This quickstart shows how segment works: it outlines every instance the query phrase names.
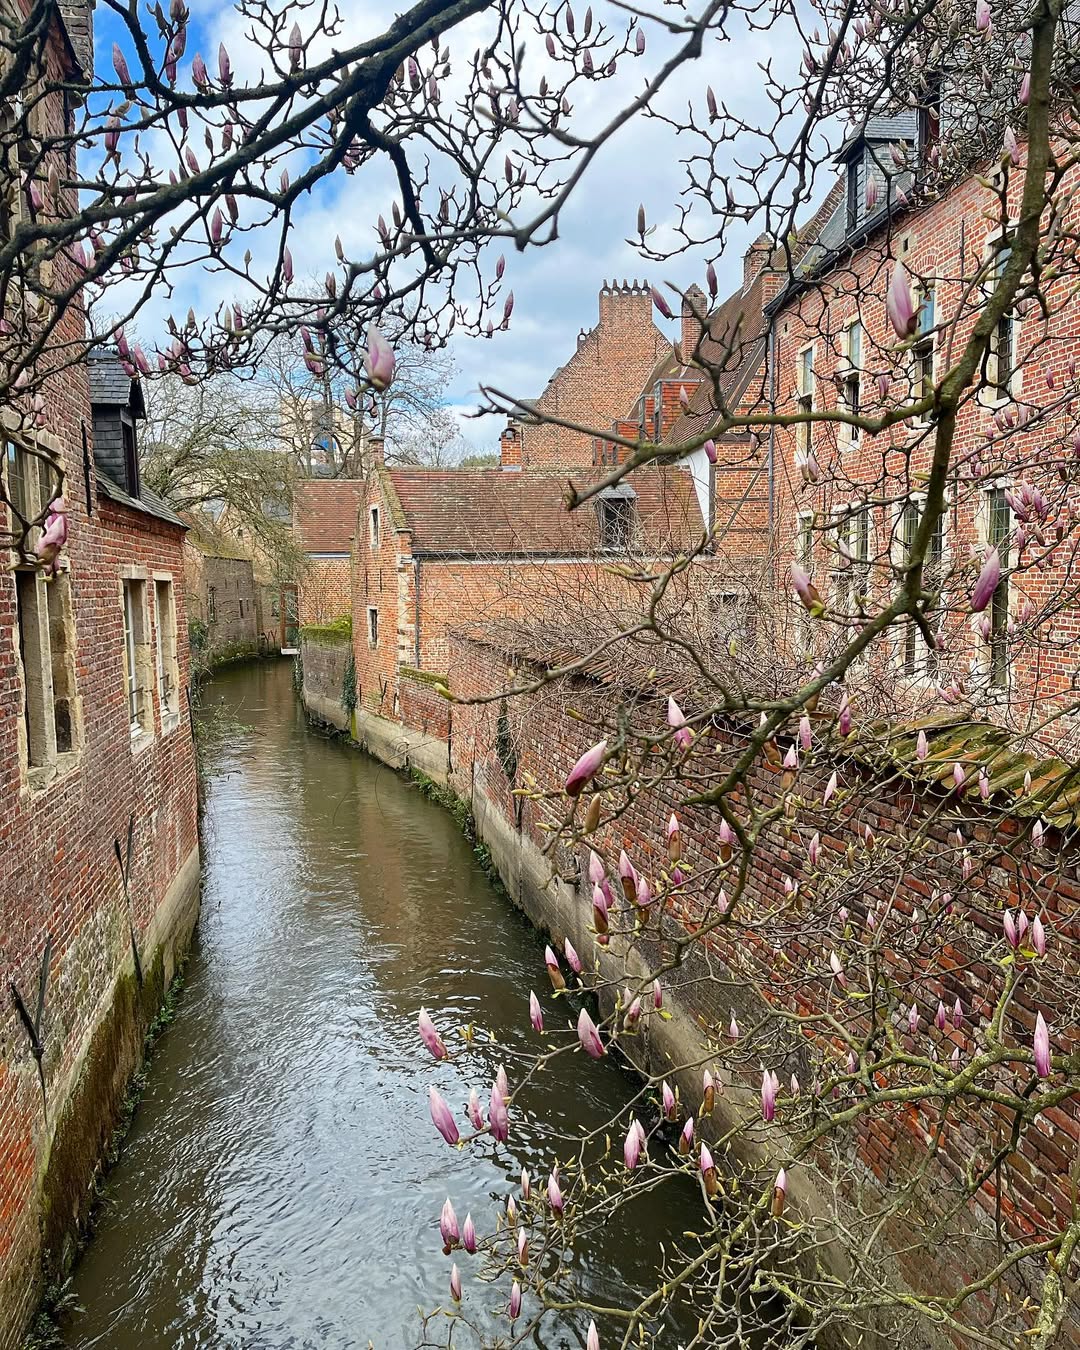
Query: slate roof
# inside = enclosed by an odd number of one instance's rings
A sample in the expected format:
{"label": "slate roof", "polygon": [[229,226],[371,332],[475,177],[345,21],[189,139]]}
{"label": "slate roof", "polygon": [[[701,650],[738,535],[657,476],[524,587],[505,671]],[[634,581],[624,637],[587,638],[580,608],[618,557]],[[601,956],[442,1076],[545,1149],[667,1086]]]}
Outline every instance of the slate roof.
{"label": "slate roof", "polygon": [[96,467],[96,478],[98,490],[111,500],[139,512],[149,515],[185,530],[189,527],[182,518],[159,496],[150,489],[142,486],[139,498],[132,497],[105,472],[99,463]]}
{"label": "slate roof", "polygon": [[356,533],[358,508],[365,489],[364,479],[301,479],[293,485],[293,525],[302,548],[309,553],[349,553],[351,539]]}
{"label": "slate roof", "polygon": [[[702,344],[702,357],[720,363],[728,352],[720,380],[721,388],[729,407],[735,405],[764,361],[767,330],[764,274],[760,272],[747,291],[736,290],[711,312],[708,319],[709,335]],[[674,425],[666,439],[670,442],[684,441],[707,430],[716,417],[711,381],[702,381],[690,397],[690,408]],[[823,231],[834,218],[843,200],[843,184],[836,184],[800,234],[790,265],[797,267],[800,260],[814,250]],[[786,270],[789,264],[784,250],[777,250],[770,261],[773,270]]]}
{"label": "slate roof", "polygon": [[136,416],[145,417],[145,410],[140,382],[126,373],[115,349],[96,346],[89,352],[87,360],[91,403],[103,406],[117,406],[131,409]]}
{"label": "slate roof", "polygon": [[[383,470],[384,486],[390,489],[400,514],[396,526],[411,531],[413,554],[472,556],[491,554],[548,556],[566,553],[592,553],[600,547],[599,515],[592,500],[568,514],[563,501],[568,479],[565,471],[437,470],[403,468]],[[700,543],[704,528],[691,476],[684,469],[648,467],[635,472],[628,481],[635,497],[640,534],[633,547],[659,552],[682,552]],[[573,481],[580,489],[604,478],[605,470],[574,469]]]}

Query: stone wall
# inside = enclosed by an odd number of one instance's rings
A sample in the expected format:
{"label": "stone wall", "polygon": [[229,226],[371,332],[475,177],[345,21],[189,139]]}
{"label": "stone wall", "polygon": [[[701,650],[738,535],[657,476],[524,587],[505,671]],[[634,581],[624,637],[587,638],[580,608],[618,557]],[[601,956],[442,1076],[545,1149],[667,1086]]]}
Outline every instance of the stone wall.
{"label": "stone wall", "polygon": [[320,631],[309,628],[301,632],[302,697],[306,709],[315,719],[340,731],[351,732],[351,711],[345,703],[346,678],[351,656],[351,633],[347,631],[335,632],[327,630]]}
{"label": "stone wall", "polygon": [[253,655],[259,650],[262,596],[249,559],[205,554],[189,544],[185,549],[185,572],[189,619],[199,640],[199,659],[208,666]]}

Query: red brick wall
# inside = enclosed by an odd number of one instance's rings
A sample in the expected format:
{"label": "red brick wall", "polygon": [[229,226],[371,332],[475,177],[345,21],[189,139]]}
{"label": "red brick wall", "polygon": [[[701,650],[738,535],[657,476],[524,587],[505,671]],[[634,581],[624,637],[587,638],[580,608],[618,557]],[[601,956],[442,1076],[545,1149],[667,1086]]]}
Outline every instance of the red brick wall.
{"label": "red brick wall", "polygon": [[[97,492],[92,463],[86,489],[81,436],[92,432],[85,366],[78,362],[45,380],[45,437],[52,437],[65,471],[71,540],[65,550],[75,635],[75,683],[80,739],[59,777],[34,791],[20,752],[23,690],[17,643],[15,579],[5,560],[0,570],[0,982],[0,1307],[0,1348],[14,1350],[38,1295],[42,1254],[55,1264],[77,1218],[85,1216],[90,1183],[131,1073],[139,1061],[150,996],[159,998],[174,961],[161,903],[185,861],[197,861],[195,764],[187,699],[188,654],[181,530],[109,501]],[[168,573],[173,578],[180,684],[178,724],[164,733],[155,680],[151,690],[153,733],[135,750],[130,739],[123,673],[121,574],[122,567],[146,569],[150,651],[156,650],[157,622],[152,573]],[[45,939],[52,934],[53,949],[44,1016],[44,1071],[49,1111],[45,1119],[35,1060],[7,989],[13,981],[33,1008]],[[131,916],[147,969],[147,995],[132,994],[130,935],[112,841],[126,838],[130,812],[136,819],[130,884]],[[81,307],[73,301],[60,321],[50,359],[71,363],[85,334]],[[49,44],[50,81],[65,78],[64,50],[55,34]],[[44,103],[48,123],[60,128],[60,97]],[[69,263],[58,261],[61,285]]]}
{"label": "red brick wall", "polygon": [[[903,261],[910,275],[934,280],[938,322],[947,325],[937,336],[937,376],[947,368],[946,344],[956,360],[982,305],[970,279],[985,257],[995,227],[989,223],[996,197],[972,177],[939,201],[895,221],[890,242],[878,236],[806,292],[789,302],[776,317],[778,412],[796,412],[796,371],[800,349],[814,346],[815,408],[837,408],[840,395],[834,378],[845,364],[842,333],[857,316],[865,329],[862,389],[862,410],[872,417],[912,395],[911,363],[887,320],[884,304],[895,257]],[[1022,368],[1011,401],[1001,404],[969,388],[958,414],[952,463],[1007,467],[1002,486],[1026,479],[1041,488],[1055,505],[1047,532],[1049,543],[1061,511],[1080,511],[1075,474],[1063,485],[1053,461],[1070,458],[1076,419],[1072,401],[1061,394],[1077,385],[1068,365],[1080,356],[1072,276],[1044,284],[1050,317],[1045,322],[1033,305],[1020,318],[1015,354]],[[800,512],[815,513],[818,525],[865,490],[885,504],[872,507],[871,556],[878,560],[874,598],[877,606],[890,597],[896,581],[887,564],[896,540],[897,502],[922,488],[934,440],[932,426],[915,433],[909,421],[852,445],[836,424],[815,424],[812,439],[822,478],[817,486],[802,483],[793,464],[799,431],[785,428],[777,433],[778,582],[785,591]],[[1066,707],[1074,700],[1075,648],[1080,635],[1080,609],[1066,602],[1034,641],[1011,644],[1013,715],[1040,718],[1054,702]],[[964,609],[975,572],[968,557],[986,541],[982,487],[966,475],[952,483],[945,527],[945,558],[959,570],[951,583],[951,601]],[[1011,586],[1011,614],[1027,595],[1038,609],[1072,595],[1077,580],[1075,531],[1038,566],[1030,565],[1045,549],[1030,544]],[[966,682],[974,661],[977,685],[985,678],[987,646],[973,631],[969,615],[958,614],[946,623],[949,652],[940,684],[956,676]],[[888,675],[897,699],[915,705],[936,697],[926,682],[902,677],[895,646],[888,655],[882,647],[875,669]],[[1073,166],[1058,191],[1067,231],[1077,223],[1079,171]],[[826,599],[831,589],[828,543],[820,528],[815,534],[815,580]],[[1000,408],[1029,411],[1032,421],[1003,439],[993,420]],[[817,647],[825,646],[837,629],[818,625]],[[884,402],[875,385],[879,374],[890,382]],[[1006,694],[990,694],[1004,717]],[[1076,731],[1072,717],[1058,731]],[[1013,173],[1017,193],[1024,175]]]}
{"label": "red brick wall", "polygon": [[301,625],[328,623],[349,613],[351,597],[351,560],[347,555],[340,558],[309,558],[299,584],[299,620]]}
{"label": "red brick wall", "polygon": [[[609,427],[616,418],[624,417],[634,404],[658,360],[671,346],[653,322],[651,296],[647,285],[605,285],[599,296],[599,323],[588,334],[580,336],[576,350],[554,375],[536,404],[539,412],[596,429]],[[592,437],[553,424],[521,424],[521,462],[525,467],[584,466],[593,464]]]}
{"label": "red brick wall", "polygon": [[[1022,903],[1031,919],[1038,903],[1052,934],[1050,964],[1019,987],[1007,1019],[1006,1036],[1030,1047],[1036,1011],[1041,1006],[1052,1026],[1055,1053],[1080,1050],[1080,1031],[1055,1016],[1054,989],[1066,989],[1080,939],[1080,870],[1075,853],[1062,856],[1053,837],[1041,859],[1017,841],[1017,821],[998,822],[973,804],[963,806],[963,827],[977,862],[966,884],[949,833],[957,825],[937,791],[915,790],[908,778],[874,781],[851,760],[838,762],[843,785],[856,790],[823,837],[823,872],[843,871],[849,844],[869,825],[878,840],[898,839],[922,828],[940,860],[939,884],[954,894],[955,912],[943,915],[931,892],[925,868],[893,874],[884,855],[867,873],[867,884],[850,906],[853,932],[865,932],[866,913],[882,898],[897,904],[895,951],[883,951],[902,1000],[917,999],[923,1017],[919,1045],[940,1039],[942,1059],[958,1044],[966,1058],[984,1029],[991,1006],[987,991],[1000,988],[1001,912]],[[794,830],[781,818],[763,836],[751,869],[740,921],[707,938],[716,978],[708,979],[691,951],[679,973],[671,973],[669,994],[695,1018],[715,1027],[721,1044],[732,1004],[740,1008],[739,984],[757,981],[767,996],[788,1004],[786,971],[809,970],[789,1005],[807,1012],[829,998],[828,949],[839,941],[836,915],[807,913],[792,927],[777,915],[785,876],[798,880],[812,907],[816,883],[806,864],[806,840],[818,823],[809,804]],[[1080,1145],[1080,1100],[1046,1110],[1005,1167],[977,1193],[984,1237],[1000,1204],[1008,1235],[1019,1242],[1058,1234],[1071,1212],[1070,1168]],[[517,784],[532,778],[540,791],[559,786],[575,760],[596,737],[596,721],[613,717],[620,691],[577,678],[507,702],[510,732],[518,757]],[[950,1246],[936,1268],[924,1243],[929,1224],[951,1202],[951,1184],[994,1137],[998,1119],[989,1105],[980,1117],[968,1106],[943,1133],[940,1164],[921,1191],[917,1249],[899,1264],[915,1288],[954,1288],[958,1277],[978,1274],[995,1261],[975,1239],[968,1251]],[[463,797],[479,789],[507,822],[515,823],[536,848],[550,848],[549,828],[562,822],[564,802],[515,798],[495,750],[498,703],[454,707],[452,783]],[[670,781],[662,792],[644,792],[596,841],[613,858],[625,846],[640,870],[656,879],[664,865],[664,824],[671,810],[679,810],[684,852],[692,868],[711,867],[719,852],[718,816],[682,806],[680,784]],[[926,1160],[926,1137],[939,1124],[938,1111],[930,1104],[875,1111],[857,1131],[852,1145],[871,1176],[885,1182]],[[454,692],[464,698],[505,688],[509,666],[527,675],[527,664],[476,643],[453,641]],[[940,997],[949,1008],[958,996],[965,1010],[964,1029],[939,1034],[928,1025]],[[747,786],[759,811],[777,803],[778,776],[758,767]],[[819,802],[834,761],[828,760],[799,776],[799,796],[808,804]],[[791,1032],[786,1055],[776,1052],[782,1082],[795,1070],[809,1084],[804,1045]],[[552,869],[563,876],[586,872],[587,853],[576,858],[560,844],[551,856]],[[729,764],[739,740],[723,730],[715,733],[710,763]],[[645,726],[664,728],[662,700],[639,702],[636,715]],[[676,932],[699,922],[702,910],[688,902],[668,917]],[[1080,1345],[1080,1322],[1068,1319],[1061,1344]],[[914,1234],[898,1221],[887,1230],[898,1249]],[[1017,1286],[1034,1293],[1043,1271],[1033,1268]],[[760,1086],[760,1065],[744,1070],[749,1088]],[[911,929],[912,907],[922,909],[921,929]],[[772,944],[782,938],[782,959]]]}

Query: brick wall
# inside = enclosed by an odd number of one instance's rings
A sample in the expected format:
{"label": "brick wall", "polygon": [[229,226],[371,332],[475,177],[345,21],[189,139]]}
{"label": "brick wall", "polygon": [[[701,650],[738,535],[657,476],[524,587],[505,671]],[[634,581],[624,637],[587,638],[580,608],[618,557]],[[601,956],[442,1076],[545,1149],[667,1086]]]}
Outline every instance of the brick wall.
{"label": "brick wall", "polygon": [[[593,428],[607,428],[632,407],[660,357],[670,350],[670,343],[652,322],[652,300],[647,284],[605,283],[599,294],[599,322],[591,331],[579,335],[576,349],[550,380],[535,406],[542,413]],[[593,437],[551,424],[524,423],[519,425],[520,440],[502,439],[503,462],[528,467],[583,466],[593,464]]]}
{"label": "brick wall", "polygon": [[346,554],[340,557],[309,557],[299,585],[299,617],[301,625],[328,623],[349,613],[351,601],[350,557]]}
{"label": "brick wall", "polygon": [[189,620],[205,626],[206,634],[205,656],[212,664],[216,656],[235,655],[256,649],[260,632],[262,597],[255,581],[250,560],[204,554],[187,544],[184,551],[188,614]]}
{"label": "brick wall", "polygon": [[301,638],[301,655],[303,678],[303,700],[308,711],[319,720],[340,730],[350,731],[350,715],[343,703],[343,698],[350,648],[348,636],[333,637],[305,632]]}
{"label": "brick wall", "polygon": [[[23,664],[19,652],[15,572],[0,566],[0,987],[0,1311],[0,1350],[15,1350],[41,1289],[42,1263],[55,1276],[72,1253],[72,1230],[87,1213],[93,1178],[142,1048],[144,1029],[157,1010],[198,912],[198,872],[195,763],[186,693],[189,667],[181,529],[106,499],[96,488],[94,464],[83,467],[83,436],[92,426],[86,369],[76,360],[85,332],[78,301],[67,306],[41,367],[46,421],[38,443],[54,451],[66,477],[70,531],[62,578],[47,585],[54,600],[70,592],[70,620],[49,624],[50,638],[70,640],[68,707],[74,746],[37,771],[27,765]],[[124,678],[122,577],[145,576],[149,681],[145,693],[146,731],[132,740]],[[178,710],[164,709],[153,663],[160,637],[154,580],[174,583]],[[42,1028],[46,1113],[31,1045],[7,991],[13,982],[33,1010],[44,948],[51,935],[52,951]],[[128,903],[123,896],[113,840],[125,841],[131,816],[135,822]],[[58,90],[69,77],[64,46],[54,32],[48,40],[49,86]],[[83,56],[89,58],[90,9],[73,3],[64,5]],[[51,133],[62,127],[60,95],[39,105]],[[56,263],[56,288],[63,291],[74,279],[64,257]],[[132,928],[145,977],[141,988],[134,975]]]}
{"label": "brick wall", "polygon": [[[942,1060],[957,1046],[966,1059],[984,1030],[991,1005],[986,991],[1000,987],[1001,913],[1006,906],[1040,907],[1053,936],[1050,964],[1019,986],[1007,1017],[1006,1036],[1030,1047],[1036,1010],[1041,1007],[1053,1027],[1055,1053],[1080,1050],[1080,1032],[1055,1015],[1055,988],[1065,998],[1080,939],[1080,863],[1073,850],[1062,856],[1053,837],[1041,859],[1017,839],[1024,822],[953,801],[901,774],[881,780],[852,760],[829,760],[799,776],[799,795],[805,803],[819,802],[830,770],[838,764],[844,786],[854,789],[831,829],[822,819],[823,874],[843,874],[849,846],[869,825],[878,841],[903,840],[921,830],[940,859],[938,876],[900,849],[893,866],[887,841],[850,904],[852,932],[864,933],[868,913],[882,900],[894,904],[897,935],[882,951],[903,998],[916,998],[923,1017],[918,1046],[939,1042]],[[934,1102],[876,1110],[855,1131],[851,1147],[864,1166],[867,1185],[909,1175],[912,1166],[927,1163],[926,1141],[943,1124],[939,1154],[906,1217],[886,1224],[887,1243],[901,1254],[913,1236],[919,1245],[898,1264],[913,1287],[949,1289],[992,1264],[984,1245],[999,1211],[1009,1239],[1022,1243],[1058,1234],[1071,1212],[1071,1169],[1080,1143],[1080,1100],[1047,1108],[1016,1150],[962,1211],[970,1246],[950,1246],[935,1266],[924,1235],[954,1199],[953,1183],[995,1136],[999,1121],[992,1105],[977,1113],[971,1104],[945,1124]],[[765,833],[752,862],[740,922],[718,930],[704,942],[712,968],[692,948],[678,970],[664,977],[670,1006],[717,1029],[720,1042],[732,1007],[756,1023],[762,1012],[744,992],[755,981],[768,998],[805,1014],[830,998],[828,955],[833,944],[847,952],[833,911],[786,924],[781,916],[785,877],[798,882],[812,907],[817,875],[807,864],[806,839],[817,824],[811,804],[793,829],[784,813]],[[512,797],[513,786],[533,781],[540,790],[558,787],[574,761],[596,737],[596,722],[631,704],[642,726],[664,727],[663,701],[576,678],[502,705],[517,764],[513,784],[496,748],[500,704],[455,705],[451,783],[483,819],[492,811],[518,839],[521,857],[550,848],[549,828],[561,821],[565,804]],[[665,865],[663,828],[669,812],[678,807],[689,867],[708,870],[719,852],[718,816],[682,806],[678,782],[670,782],[662,793],[641,793],[614,826],[602,827],[596,842],[612,860],[624,846],[642,871],[656,880]],[[465,698],[505,688],[509,668],[528,677],[527,663],[475,642],[453,640],[454,692]],[[797,1032],[778,1040],[773,1057],[783,1083],[792,1071],[810,1083],[806,1048]],[[777,805],[779,776],[759,766],[746,786],[759,811]],[[669,937],[701,923],[701,904],[687,899],[669,911],[664,930]],[[959,997],[966,1013],[962,1029],[938,1034],[929,1024],[940,997],[949,1009]],[[561,877],[585,876],[587,859],[559,844],[550,855],[550,869]],[[708,765],[729,765],[742,740],[731,731],[715,731]],[[965,882],[952,833],[959,820],[977,861]],[[1014,1282],[1014,1293],[1036,1294],[1044,1268],[1034,1265]],[[751,1091],[760,1083],[760,1065],[755,1061],[734,1074]],[[539,917],[560,937],[567,929],[552,899],[552,909]],[[1067,1319],[1060,1344],[1080,1345],[1080,1322]],[[507,882],[513,895],[525,861],[509,860]],[[647,959],[659,958],[660,948],[654,936],[636,944]],[[933,880],[954,897],[947,911],[935,898]],[[792,983],[785,974],[793,969],[812,972]],[[577,904],[589,913],[584,883]]]}

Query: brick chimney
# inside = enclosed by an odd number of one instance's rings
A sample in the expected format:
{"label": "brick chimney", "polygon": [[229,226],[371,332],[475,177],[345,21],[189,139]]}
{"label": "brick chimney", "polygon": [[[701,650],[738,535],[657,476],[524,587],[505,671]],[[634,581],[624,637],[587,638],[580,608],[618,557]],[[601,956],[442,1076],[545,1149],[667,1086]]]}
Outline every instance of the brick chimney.
{"label": "brick chimney", "polygon": [[599,320],[601,325],[645,326],[652,323],[652,301],[648,281],[629,281],[625,279],[620,283],[615,280],[603,282],[599,295]]}
{"label": "brick chimney", "polygon": [[750,246],[744,255],[743,294],[747,292],[753,284],[755,280],[767,265],[773,252],[773,243],[767,234],[763,232]]}
{"label": "brick chimney", "polygon": [[366,446],[370,464],[373,469],[381,469],[385,467],[384,441],[382,435],[369,434],[366,438]]}
{"label": "brick chimney", "polygon": [[510,422],[500,436],[500,467],[504,469],[520,469],[522,465],[522,440],[520,428],[516,423]]}
{"label": "brick chimney", "polygon": [[690,361],[701,336],[704,323],[708,315],[708,307],[705,294],[696,284],[692,284],[684,294],[681,315],[681,331],[680,335],[681,363],[685,364]]}

